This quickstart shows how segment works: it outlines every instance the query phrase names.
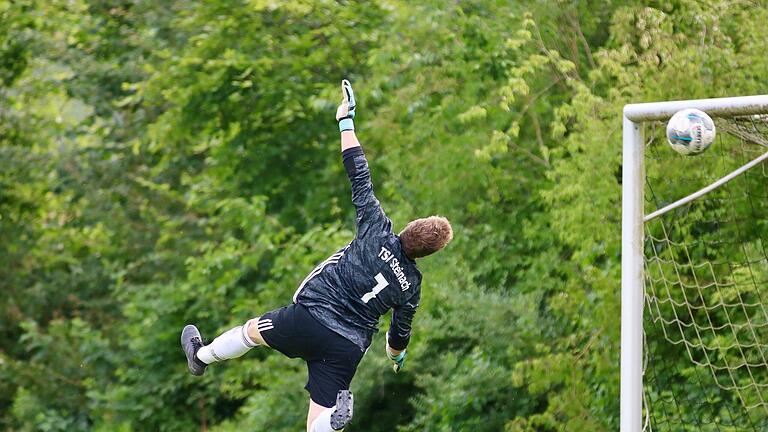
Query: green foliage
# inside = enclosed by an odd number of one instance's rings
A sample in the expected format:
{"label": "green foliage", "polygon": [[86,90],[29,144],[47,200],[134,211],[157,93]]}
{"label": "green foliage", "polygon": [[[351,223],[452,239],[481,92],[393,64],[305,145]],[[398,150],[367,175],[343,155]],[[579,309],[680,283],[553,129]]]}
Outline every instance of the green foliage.
{"label": "green foliage", "polygon": [[[426,276],[407,369],[391,375],[378,334],[355,379],[356,417],[349,431],[499,431],[617,430],[618,422],[620,111],[625,102],[759,93],[765,86],[767,5],[716,1],[615,2],[381,1],[85,1],[0,0],[0,285],[0,430],[296,430],[304,428],[306,402],[304,365],[263,349],[210,369],[201,380],[189,377],[178,346],[178,332],[186,322],[196,322],[207,337],[290,301],[294,288],[314,264],[350,240],[353,217],[333,119],[341,77],[351,78],[359,97],[357,128],[372,167],[376,192],[398,229],[414,218],[439,213],[452,220],[456,238],[446,251],[419,263]],[[679,355],[681,380],[693,374]]]}

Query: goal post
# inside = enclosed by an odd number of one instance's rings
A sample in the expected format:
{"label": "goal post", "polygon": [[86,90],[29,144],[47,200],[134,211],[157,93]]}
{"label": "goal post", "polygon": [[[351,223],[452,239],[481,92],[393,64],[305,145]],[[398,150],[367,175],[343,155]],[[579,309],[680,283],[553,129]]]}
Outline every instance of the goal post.
{"label": "goal post", "polygon": [[[677,111],[688,108],[696,108],[709,114],[715,121],[747,116],[768,115],[768,95],[631,104],[625,106],[623,110],[622,219],[621,298],[621,330],[620,423],[622,432],[639,432],[645,429],[643,373],[644,369],[644,306],[646,302],[645,285],[646,279],[644,250],[646,206],[645,192],[646,184],[644,124],[668,120]],[[762,165],[768,156],[768,145],[761,150],[765,155],[751,161],[752,167]],[[681,201],[658,210],[653,216],[658,216],[688,202]],[[687,193],[700,192],[694,199],[704,195],[710,190],[696,189]],[[677,322],[682,333],[691,323]],[[730,179],[725,179],[723,183],[743,173],[733,171]],[[716,374],[719,369],[710,365],[711,373]],[[727,133],[718,126],[718,135]],[[695,364],[698,360],[689,352]],[[683,345],[688,344],[683,334]],[[699,324],[692,322],[694,330]],[[748,370],[751,363],[745,360]],[[764,186],[768,189],[768,177]],[[709,185],[714,189],[720,185]],[[760,341],[756,349],[761,350]],[[696,278],[695,269],[691,271]],[[758,396],[762,390],[758,387]],[[761,121],[768,123],[764,117]],[[681,196],[674,199],[686,198]]]}

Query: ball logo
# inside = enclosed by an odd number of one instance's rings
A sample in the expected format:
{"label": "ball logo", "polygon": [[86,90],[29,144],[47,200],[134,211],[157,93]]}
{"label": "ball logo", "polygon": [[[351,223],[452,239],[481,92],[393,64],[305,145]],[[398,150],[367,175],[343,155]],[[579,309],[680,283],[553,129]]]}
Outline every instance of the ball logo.
{"label": "ball logo", "polygon": [[715,134],[715,127],[714,123],[708,115],[702,111],[694,109],[685,109],[674,114],[667,124],[667,138],[670,145],[675,151],[683,155],[694,155],[702,152],[708,148],[714,140]]}

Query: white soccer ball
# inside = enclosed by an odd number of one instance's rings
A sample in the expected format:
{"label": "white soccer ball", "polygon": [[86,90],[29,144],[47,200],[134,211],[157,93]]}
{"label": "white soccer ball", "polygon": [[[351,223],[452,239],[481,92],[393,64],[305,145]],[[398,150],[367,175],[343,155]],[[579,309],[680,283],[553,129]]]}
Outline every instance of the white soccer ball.
{"label": "white soccer ball", "polygon": [[666,134],[670,145],[677,152],[683,155],[694,155],[702,152],[708,148],[714,140],[716,132],[714,123],[710,117],[703,111],[696,109],[684,109],[674,114],[667,124]]}

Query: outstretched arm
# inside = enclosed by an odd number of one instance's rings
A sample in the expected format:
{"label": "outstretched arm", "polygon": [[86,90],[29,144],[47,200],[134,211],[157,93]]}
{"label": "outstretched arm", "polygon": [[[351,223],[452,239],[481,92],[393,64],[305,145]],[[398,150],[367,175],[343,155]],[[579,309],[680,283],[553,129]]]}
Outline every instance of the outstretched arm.
{"label": "outstretched arm", "polygon": [[346,80],[342,80],[342,87],[343,100],[336,113],[336,118],[339,122],[339,127],[341,135],[341,146],[343,162],[352,187],[352,202],[356,209],[357,238],[361,238],[371,233],[391,232],[391,222],[385,215],[378,200],[374,195],[370,172],[367,161],[354,132],[354,125],[353,120],[355,113],[356,103],[350,83]]}

